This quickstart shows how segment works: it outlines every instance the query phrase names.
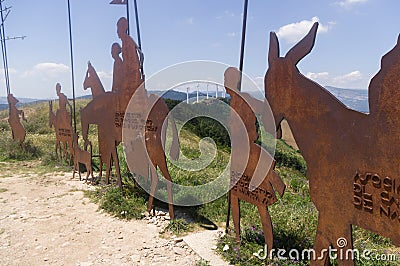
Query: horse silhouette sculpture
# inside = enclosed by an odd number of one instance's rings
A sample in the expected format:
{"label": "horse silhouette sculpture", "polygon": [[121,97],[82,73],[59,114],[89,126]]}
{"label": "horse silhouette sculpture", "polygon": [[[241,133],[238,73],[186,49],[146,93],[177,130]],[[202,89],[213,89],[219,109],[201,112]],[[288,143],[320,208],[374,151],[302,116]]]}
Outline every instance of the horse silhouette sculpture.
{"label": "horse silhouette sculpture", "polygon": [[58,151],[60,151],[60,160],[64,157],[67,158],[68,154],[68,148],[69,150],[69,158],[71,162],[73,154],[73,146],[72,148],[73,139],[72,122],[68,123],[65,122],[65,119],[57,118],[57,115],[53,111],[53,101],[49,101],[49,127],[51,128],[54,126],[56,137],[56,144],[55,148],[57,160],[58,158]]}
{"label": "horse silhouette sculpture", "polygon": [[[282,196],[285,189],[285,185],[277,173],[273,170],[275,162],[271,155],[255,142],[258,137],[256,126],[257,120],[252,107],[257,108],[247,101],[251,96],[240,92],[236,89],[240,81],[240,72],[236,68],[230,67],[225,72],[225,87],[227,92],[231,97],[230,105],[232,109],[229,122],[231,130],[232,161],[231,162],[231,186],[230,197],[233,219],[236,235],[236,240],[240,242],[240,212],[239,199],[249,202],[257,207],[261,218],[265,242],[268,248],[272,248],[273,244],[272,222],[267,208],[277,200],[274,189]],[[243,123],[242,129],[239,124]]]}
{"label": "horse silhouette sculpture", "polygon": [[338,265],[354,265],[354,259],[349,255],[353,246],[352,239],[352,225],[361,227],[391,239],[395,245],[400,246],[400,170],[399,165],[400,145],[399,141],[400,131],[400,107],[398,103],[400,96],[400,36],[395,47],[382,58],[380,71],[371,80],[369,88],[369,96],[370,114],[365,114],[349,109],[321,86],[302,75],[296,67],[297,63],[311,51],[314,45],[318,24],[315,23],[308,34],[298,43],[288,51],[285,57],[279,57],[279,44],[275,33],[271,33],[268,59],[269,65],[265,78],[265,94],[274,114],[274,118],[278,126],[284,118],[288,122],[301,152],[307,163],[307,174],[309,181],[311,199],[319,211],[318,224],[314,246],[316,254],[311,260],[311,265],[322,265],[330,263],[326,251],[330,245],[342,252],[343,256],[338,256]]}
{"label": "horse silhouette sculpture", "polygon": [[[127,95],[122,89],[117,92],[105,92],[102,84],[92,65],[88,63],[88,69],[84,84],[84,88],[92,88],[93,100],[85,107],[81,109],[82,136],[87,141],[88,127],[89,123],[98,125],[99,137],[98,136],[100,154],[102,162],[106,164],[106,183],[109,183],[109,179],[111,171],[111,161],[116,168],[116,172],[118,181],[118,185],[122,188],[121,177],[117,152],[116,148],[122,140],[122,131],[125,114],[128,103],[132,96]],[[171,181],[166,164],[166,159],[161,140],[161,136],[165,136],[166,132],[161,130],[167,128],[162,126],[163,121],[168,118],[169,109],[163,100],[153,95],[147,95],[147,92],[142,88],[144,99],[135,106],[143,113],[148,112],[147,107],[150,102],[152,107],[148,119],[143,122],[141,126],[146,129],[146,145],[149,158],[153,166],[159,168],[167,180]],[[170,152],[171,159],[177,159],[179,155],[179,146],[178,135],[175,123],[172,123],[173,139]],[[157,173],[153,168],[152,172],[151,189],[148,206],[149,211],[153,203],[153,197],[158,181]],[[172,190],[168,184],[170,217],[173,218],[172,195]],[[135,171],[135,168],[139,168],[145,165],[138,163],[128,164],[131,173],[142,172],[144,171]],[[145,147],[134,147],[130,144],[127,144],[125,149],[126,153],[130,153],[132,148],[139,150]],[[142,162],[148,158],[138,158]],[[133,154],[135,158],[139,154]],[[147,155],[143,153],[140,155]]]}
{"label": "horse silhouette sculpture", "polygon": [[16,106],[16,105],[19,101],[12,95],[14,94],[8,94],[7,98],[9,106],[9,117],[8,121],[12,130],[12,132],[13,140],[19,142],[22,148],[24,148],[24,141],[26,136],[26,132],[20,120],[20,116],[21,114],[23,120],[27,123],[23,110],[18,110]]}
{"label": "horse silhouette sculpture", "polygon": [[[94,99],[101,95],[105,94],[106,92],[104,88],[96,71],[90,62],[88,62],[88,67],[83,85],[84,90],[91,89],[92,94],[92,98]],[[100,163],[99,168],[100,172],[99,175],[100,179],[102,176],[103,164],[105,164],[112,159],[110,157],[111,153],[107,152],[106,133],[103,129],[103,127],[98,127],[98,139],[99,159]]]}

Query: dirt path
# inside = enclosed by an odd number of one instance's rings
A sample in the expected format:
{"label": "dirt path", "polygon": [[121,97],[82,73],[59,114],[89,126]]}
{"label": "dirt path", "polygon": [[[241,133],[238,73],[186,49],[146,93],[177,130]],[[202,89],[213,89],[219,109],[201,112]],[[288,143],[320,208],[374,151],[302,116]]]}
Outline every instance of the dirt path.
{"label": "dirt path", "polygon": [[89,202],[83,195],[82,189],[89,189],[86,185],[76,180],[70,180],[72,174],[59,175],[47,174],[40,177],[36,174],[22,177],[18,176],[5,177],[4,173],[0,173],[0,265],[173,265],[178,263],[182,265],[195,265],[200,258],[183,242],[179,242],[173,239],[163,239],[159,237],[160,228],[143,220],[135,221],[122,221],[97,211],[97,205]]}

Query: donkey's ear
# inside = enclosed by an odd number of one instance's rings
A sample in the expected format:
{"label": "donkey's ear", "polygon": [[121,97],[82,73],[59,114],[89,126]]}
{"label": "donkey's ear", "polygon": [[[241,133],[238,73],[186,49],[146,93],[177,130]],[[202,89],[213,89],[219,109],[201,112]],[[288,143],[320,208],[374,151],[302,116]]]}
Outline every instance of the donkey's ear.
{"label": "donkey's ear", "polygon": [[318,22],[315,22],[307,35],[293,47],[288,51],[285,57],[291,60],[294,64],[295,65],[303,58],[308,54],[310,53],[314,45],[317,31],[318,27]]}
{"label": "donkey's ear", "polygon": [[275,32],[271,32],[270,35],[270,43],[269,47],[268,62],[270,66],[275,60],[277,60],[279,57],[279,43],[276,35]]}

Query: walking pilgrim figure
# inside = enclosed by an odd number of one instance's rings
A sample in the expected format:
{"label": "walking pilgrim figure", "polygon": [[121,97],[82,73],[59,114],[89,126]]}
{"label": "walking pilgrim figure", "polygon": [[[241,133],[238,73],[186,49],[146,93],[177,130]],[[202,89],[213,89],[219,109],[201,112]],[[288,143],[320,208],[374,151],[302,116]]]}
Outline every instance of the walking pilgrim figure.
{"label": "walking pilgrim figure", "polygon": [[[60,149],[60,159],[64,157],[67,158],[68,150],[69,148],[69,159],[71,163],[73,155],[73,147],[72,149],[73,141],[72,119],[71,117],[72,111],[72,107],[67,98],[61,91],[61,84],[57,82],[56,87],[56,93],[59,98],[59,108],[54,115],[53,108],[53,103],[51,100],[49,103],[49,124],[50,128],[54,126],[55,130],[56,138],[56,145],[55,149],[57,158],[59,149]],[[69,106],[70,112],[67,111],[67,105]]]}
{"label": "walking pilgrim figure", "polygon": [[9,117],[8,121],[12,131],[12,136],[14,141],[18,141],[23,149],[25,148],[24,141],[26,136],[26,132],[23,125],[20,120],[20,114],[23,121],[28,122],[26,118],[25,117],[24,111],[22,110],[17,109],[16,105],[19,101],[12,95],[14,94],[8,94],[7,98],[9,106]]}
{"label": "walking pilgrim figure", "polygon": [[265,241],[268,249],[272,249],[273,243],[272,222],[268,211],[268,207],[277,201],[275,190],[283,197],[285,185],[278,174],[273,170],[275,166],[275,162],[272,156],[259,145],[255,143],[258,137],[256,125],[257,118],[256,117],[250,103],[245,99],[252,96],[249,95],[244,96],[237,88],[241,78],[239,70],[233,67],[229,67],[225,72],[225,86],[226,92],[230,94],[231,99],[230,103],[231,109],[229,124],[231,131],[231,184],[230,197],[232,213],[236,235],[236,240],[240,242],[240,213],[239,200],[244,200],[256,206],[257,206],[262,223]]}

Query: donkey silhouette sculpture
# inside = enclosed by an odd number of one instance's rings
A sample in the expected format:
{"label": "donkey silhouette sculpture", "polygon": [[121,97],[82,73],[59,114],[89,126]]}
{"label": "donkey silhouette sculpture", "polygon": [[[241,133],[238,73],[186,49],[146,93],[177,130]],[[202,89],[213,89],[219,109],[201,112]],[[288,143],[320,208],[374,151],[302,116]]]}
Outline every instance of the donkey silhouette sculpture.
{"label": "donkey silhouette sculpture", "polygon": [[18,110],[16,106],[16,105],[19,101],[12,95],[14,94],[8,94],[7,98],[9,106],[9,117],[8,121],[12,130],[12,134],[14,142],[15,141],[19,141],[20,144],[23,149],[25,147],[24,142],[26,134],[26,132],[20,120],[20,116],[21,114],[23,120],[27,123],[23,110]]}
{"label": "donkey silhouette sculpture", "polygon": [[400,145],[400,107],[398,103],[400,96],[400,39],[393,49],[382,58],[380,70],[371,81],[369,91],[370,114],[365,114],[349,109],[321,86],[302,75],[296,67],[297,63],[311,51],[314,45],[318,24],[315,22],[308,35],[287,52],[284,58],[279,56],[279,44],[275,33],[271,33],[268,59],[269,67],[265,77],[265,94],[274,114],[274,118],[278,127],[283,118],[288,121],[300,150],[307,163],[307,174],[309,181],[311,199],[319,212],[318,225],[314,247],[316,253],[311,259],[311,265],[322,265],[330,263],[326,251],[330,245],[342,252],[343,256],[338,256],[338,265],[353,265],[352,252],[352,224],[364,228],[391,239],[395,245],[400,246],[400,169],[399,165]]}

